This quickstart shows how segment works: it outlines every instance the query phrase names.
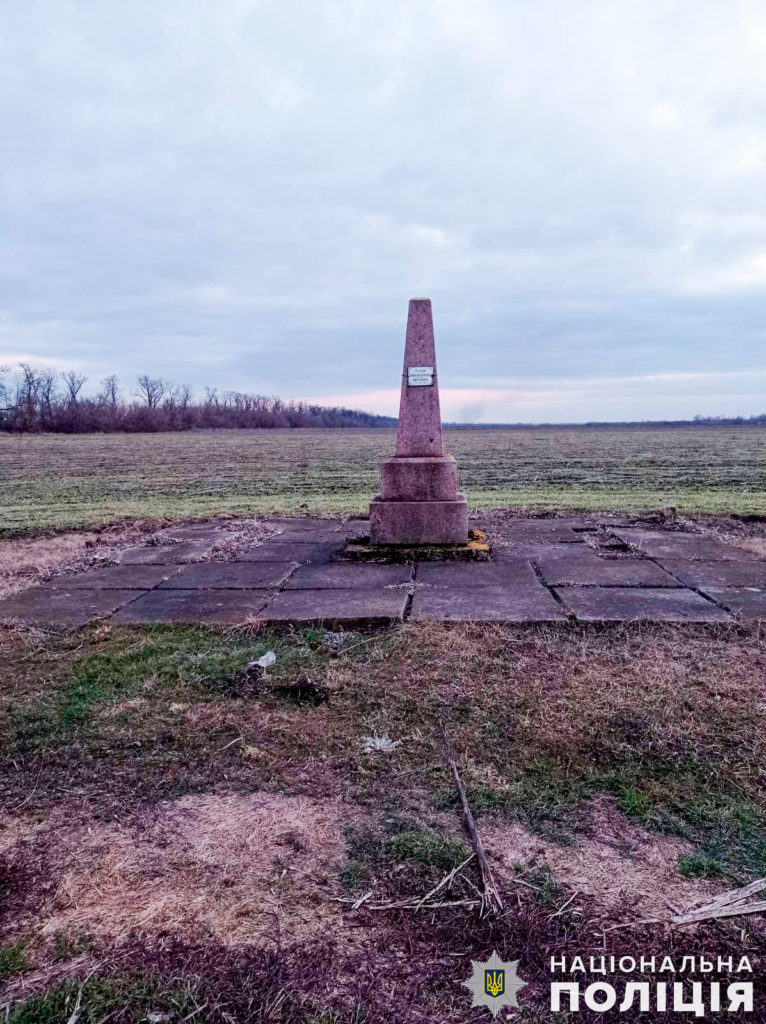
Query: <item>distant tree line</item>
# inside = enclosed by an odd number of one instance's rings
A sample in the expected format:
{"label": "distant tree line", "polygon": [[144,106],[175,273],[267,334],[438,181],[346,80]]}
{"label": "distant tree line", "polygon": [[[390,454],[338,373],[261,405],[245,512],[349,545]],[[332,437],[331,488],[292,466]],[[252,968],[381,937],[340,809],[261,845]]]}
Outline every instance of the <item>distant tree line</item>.
{"label": "distant tree line", "polygon": [[444,426],[453,429],[549,429],[553,430],[558,429],[587,428],[591,429],[638,428],[679,428],[693,426],[766,426],[766,412],[748,417],[738,416],[733,417],[696,415],[692,420],[652,420],[630,421],[595,421],[564,423],[470,423],[459,422],[445,423]]}
{"label": "distant tree line", "polygon": [[49,368],[39,369],[22,362],[16,372],[0,365],[0,430],[10,432],[88,433],[93,432],[148,432],[213,428],[350,427],[381,427],[396,424],[395,419],[354,410],[289,401],[273,397],[207,388],[204,399],[196,399],[189,385],[174,385],[163,379],[141,374],[133,391],[126,397],[115,374],[102,379],[95,395],[82,394],[88,377],[74,370],[61,373]]}

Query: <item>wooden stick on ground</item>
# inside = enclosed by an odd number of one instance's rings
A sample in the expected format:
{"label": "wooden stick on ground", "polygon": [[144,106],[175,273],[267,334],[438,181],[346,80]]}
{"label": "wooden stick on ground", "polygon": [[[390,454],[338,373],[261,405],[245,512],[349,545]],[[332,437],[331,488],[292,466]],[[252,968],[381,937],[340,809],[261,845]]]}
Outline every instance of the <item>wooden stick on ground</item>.
{"label": "wooden stick on ground", "polygon": [[766,900],[752,901],[751,897],[766,889],[766,878],[761,878],[740,889],[729,891],[704,904],[674,915],[667,919],[646,919],[612,926],[605,931],[656,923],[678,925],[695,923],[722,918],[766,912]]}
{"label": "wooden stick on ground", "polygon": [[483,910],[487,909],[494,914],[503,910],[503,904],[494,881],[491,869],[485,853],[458,769],[453,745],[444,727],[442,733],[444,747],[456,787],[460,798],[466,829],[469,835],[476,856],[480,871],[483,889]]}

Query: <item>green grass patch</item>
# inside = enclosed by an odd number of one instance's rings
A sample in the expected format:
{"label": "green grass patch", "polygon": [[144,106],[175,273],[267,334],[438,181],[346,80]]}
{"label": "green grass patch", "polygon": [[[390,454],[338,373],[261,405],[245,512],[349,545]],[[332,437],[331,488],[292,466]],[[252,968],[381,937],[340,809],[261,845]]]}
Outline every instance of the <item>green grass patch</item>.
{"label": "green grass patch", "polygon": [[0,947],[0,981],[4,980],[27,969],[28,965],[28,960],[25,943],[21,941],[15,941]]}
{"label": "green grass patch", "polygon": [[166,988],[155,978],[117,978],[90,978],[82,982],[70,981],[32,998],[12,1010],[8,1018],[8,1024],[60,1024],[71,1019],[80,1024],[101,1024],[107,1019],[117,1019],[134,1024],[146,1021],[148,1013],[167,1014],[169,1020],[178,1020],[200,1008],[190,993]]}
{"label": "green grass patch", "polygon": [[350,858],[345,868],[352,868],[349,877],[353,881],[363,865],[399,861],[413,861],[425,867],[448,871],[466,859],[468,855],[465,845],[461,842],[448,839],[429,829],[423,827],[415,822],[389,815],[384,819],[383,830],[368,826],[348,826],[345,831],[346,843]]}
{"label": "green grass patch", "polygon": [[524,874],[524,881],[534,888],[536,902],[546,909],[557,910],[566,900],[567,896],[563,889],[558,885],[552,872],[548,865],[542,865]]}
{"label": "green grass patch", "polygon": [[461,842],[448,840],[431,831],[423,830],[411,830],[395,836],[390,842],[391,856],[399,860],[413,860],[425,866],[448,871],[457,866],[468,857],[466,846]]}
{"label": "green grass patch", "polygon": [[[174,698],[200,701],[270,693],[269,688],[284,680],[283,690],[289,700],[300,704],[303,690],[292,678],[297,669],[306,670],[325,666],[329,654],[314,632],[274,635],[222,634],[202,627],[156,626],[139,631],[119,633],[106,648],[86,654],[77,660],[58,687],[49,691],[36,709],[18,710],[13,716],[16,744],[26,751],[53,743],[68,742],[73,734],[87,732],[93,728],[94,711],[99,707],[138,697],[158,703]],[[248,662],[259,658],[269,650],[276,652],[277,662],[262,678],[262,687],[243,689],[236,685],[236,679]]]}

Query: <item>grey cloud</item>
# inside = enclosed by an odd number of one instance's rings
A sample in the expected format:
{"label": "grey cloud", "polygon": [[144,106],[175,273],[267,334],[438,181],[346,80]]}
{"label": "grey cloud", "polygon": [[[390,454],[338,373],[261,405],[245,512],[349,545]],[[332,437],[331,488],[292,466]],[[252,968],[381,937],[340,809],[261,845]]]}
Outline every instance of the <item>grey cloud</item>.
{"label": "grey cloud", "polygon": [[[408,296],[428,293],[434,300],[442,379],[455,387],[491,389],[498,380],[623,377],[684,370],[763,369],[766,274],[766,15],[754,4],[739,2],[571,4],[556,0],[530,5],[484,0],[219,0],[215,3],[29,0],[0,10],[0,118],[6,156],[0,165],[0,350],[81,364],[93,377],[115,370],[127,380],[147,370],[176,380],[299,396],[362,394],[397,382]],[[700,390],[700,412],[762,412],[759,394],[727,396]],[[550,419],[600,417],[597,382],[588,402],[563,393],[551,401]],[[636,399],[646,417],[673,415],[678,404],[661,390],[645,389]],[[501,418],[519,420],[522,404],[510,402]]]}

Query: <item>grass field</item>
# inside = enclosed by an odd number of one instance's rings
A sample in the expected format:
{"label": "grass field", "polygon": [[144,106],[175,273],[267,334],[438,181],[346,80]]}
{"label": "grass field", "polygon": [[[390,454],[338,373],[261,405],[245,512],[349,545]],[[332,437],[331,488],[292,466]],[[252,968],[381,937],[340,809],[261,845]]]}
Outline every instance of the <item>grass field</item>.
{"label": "grass field", "polygon": [[[129,517],[210,515],[216,513],[363,514],[377,486],[379,461],[393,452],[393,431],[332,429],[328,430],[229,430],[170,434],[66,436],[62,435],[0,436],[0,533],[83,526]],[[458,458],[462,485],[474,507],[517,506],[532,509],[606,509],[641,512],[673,504],[685,514],[766,513],[766,428],[594,429],[529,429],[448,430],[445,446]]]}

